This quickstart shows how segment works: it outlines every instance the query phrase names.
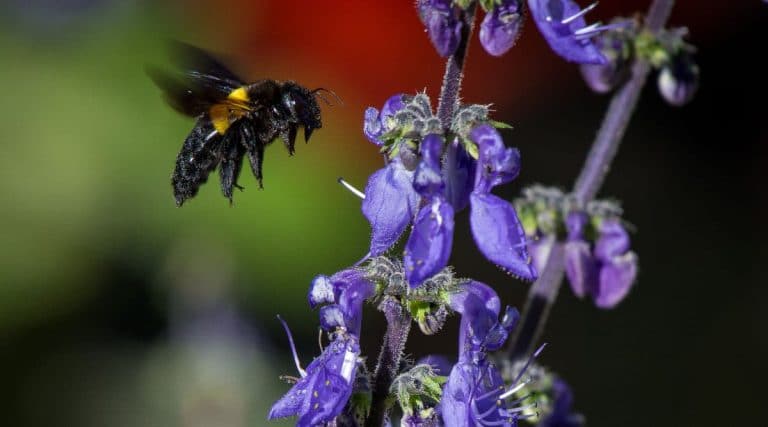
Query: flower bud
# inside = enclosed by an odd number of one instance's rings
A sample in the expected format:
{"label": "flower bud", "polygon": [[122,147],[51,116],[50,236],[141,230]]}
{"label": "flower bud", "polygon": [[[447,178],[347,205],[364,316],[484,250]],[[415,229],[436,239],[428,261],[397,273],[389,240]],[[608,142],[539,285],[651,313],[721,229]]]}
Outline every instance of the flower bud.
{"label": "flower bud", "polygon": [[522,4],[517,0],[502,0],[501,4],[497,5],[487,12],[483,20],[480,29],[480,40],[482,45],[487,52],[494,56],[500,56],[507,52],[514,44],[519,34],[522,23]]}
{"label": "flower bud", "polygon": [[596,93],[607,93],[614,89],[625,81],[629,76],[630,66],[634,56],[633,52],[632,43],[636,30],[635,20],[619,19],[613,21],[613,25],[620,25],[616,28],[602,33],[594,38],[594,42],[608,62],[604,64],[584,64],[580,66],[581,73],[588,86]]}
{"label": "flower bud", "polygon": [[682,106],[689,102],[693,97],[698,87],[699,79],[699,68],[692,60],[689,55],[681,55],[663,67],[658,77],[658,87],[661,95],[670,105],[677,106]]}
{"label": "flower bud", "polygon": [[431,41],[440,56],[446,57],[452,55],[457,48],[461,37],[462,21],[457,17],[454,9],[451,0],[419,0],[417,4],[419,15],[428,32]]}

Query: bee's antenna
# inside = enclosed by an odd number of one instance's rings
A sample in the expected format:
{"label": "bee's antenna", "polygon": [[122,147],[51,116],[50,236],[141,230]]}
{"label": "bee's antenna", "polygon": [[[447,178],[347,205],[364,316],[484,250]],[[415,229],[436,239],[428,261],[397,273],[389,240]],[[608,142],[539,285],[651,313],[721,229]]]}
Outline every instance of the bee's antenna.
{"label": "bee's antenna", "polygon": [[339,103],[339,105],[344,105],[344,103],[342,99],[333,91],[328,89],[322,88],[318,88],[311,91],[312,94],[315,94],[327,104],[327,105],[331,106],[334,105],[330,103],[327,98],[326,98],[320,94],[320,92],[324,92],[328,93],[334,97]]}

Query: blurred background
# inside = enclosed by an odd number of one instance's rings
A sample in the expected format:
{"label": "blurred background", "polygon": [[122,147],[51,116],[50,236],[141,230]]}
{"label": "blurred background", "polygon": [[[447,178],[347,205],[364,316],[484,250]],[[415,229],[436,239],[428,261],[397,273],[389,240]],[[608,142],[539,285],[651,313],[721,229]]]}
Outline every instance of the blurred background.
{"label": "blurred background", "polygon": [[[356,261],[366,252],[369,229],[357,199],[336,184],[338,175],[363,188],[368,175],[382,165],[376,149],[361,135],[364,108],[379,105],[391,94],[425,90],[436,98],[444,64],[433,51],[409,0],[310,2],[229,0],[225,1],[5,0],[0,6],[0,241],[0,422],[4,426],[261,426],[271,403],[288,388],[277,375],[295,374],[277,314],[289,321],[305,364],[317,353],[317,315],[306,307],[306,290],[314,274],[330,274]],[[602,312],[563,289],[544,338],[551,343],[541,361],[559,372],[576,390],[575,406],[593,426],[760,425],[763,421],[768,287],[764,270],[768,124],[765,54],[768,5],[758,0],[701,3],[679,0],[671,24],[689,26],[702,72],[701,90],[691,105],[677,109],[663,103],[651,79],[601,195],[622,199],[626,218],[638,227],[632,243],[641,260],[641,277],[630,297],[614,311]],[[143,71],[146,64],[168,65],[165,46],[174,37],[224,54],[242,76],[293,79],[309,87],[330,87],[344,99],[344,106],[323,107],[324,127],[290,159],[279,143],[267,150],[263,192],[246,169],[232,208],[221,195],[215,178],[181,209],[174,207],[169,180],[177,151],[193,123],[170,110]],[[530,20],[517,46],[501,60],[487,56],[473,37],[463,94],[468,103],[495,103],[496,118],[515,125],[505,139],[524,154],[521,178],[500,190],[510,200],[532,182],[571,187],[609,100],[588,91],[575,67],[553,55]],[[505,276],[475,252],[464,214],[459,216],[453,262],[461,273],[492,284],[507,304],[522,306],[528,285]],[[456,354],[456,318],[445,333],[425,339],[416,329],[407,350],[415,357],[437,351]],[[363,334],[363,351],[373,361],[383,328],[382,316],[369,306]],[[646,10],[647,1],[607,0],[594,13],[594,20]]]}

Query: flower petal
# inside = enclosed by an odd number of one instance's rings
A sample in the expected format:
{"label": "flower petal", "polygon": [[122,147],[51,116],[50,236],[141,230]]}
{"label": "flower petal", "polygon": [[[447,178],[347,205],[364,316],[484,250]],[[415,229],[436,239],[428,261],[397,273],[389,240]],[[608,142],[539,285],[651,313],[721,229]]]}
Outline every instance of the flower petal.
{"label": "flower petal", "polygon": [[442,194],[444,189],[444,185],[441,173],[441,157],[443,146],[443,140],[441,136],[436,134],[428,134],[422,141],[419,148],[421,156],[421,159],[416,170],[413,183],[413,188],[424,197],[431,197]]}
{"label": "flower petal", "polygon": [[506,147],[498,131],[493,127],[487,124],[483,124],[475,127],[470,133],[470,139],[478,145],[479,158],[476,172],[475,187],[475,192],[489,192],[495,186],[510,182],[518,176],[520,171],[520,155],[517,149]]}
{"label": "flower petal", "polygon": [[470,223],[475,242],[485,257],[514,275],[522,279],[532,281],[537,278],[536,270],[532,265],[526,246],[526,237],[522,226],[512,205],[502,199],[491,194],[485,194],[473,192],[470,197],[471,208],[470,213]]}
{"label": "flower petal", "polygon": [[476,166],[477,162],[472,158],[458,141],[454,141],[447,151],[445,162],[446,166],[443,169],[443,180],[445,183],[444,195],[454,208],[455,213],[462,210],[469,204],[469,195],[474,187],[474,180],[476,173]]}
{"label": "flower petal", "polygon": [[501,5],[496,5],[493,9],[486,14],[481,24],[479,37],[482,45],[487,52],[494,56],[500,56],[507,52],[514,44],[519,34],[522,23],[522,11],[518,0],[504,0]]}
{"label": "flower petal", "polygon": [[580,298],[593,293],[597,286],[597,263],[592,254],[588,243],[582,240],[574,240],[565,243],[564,247],[565,265],[565,271],[572,290],[576,296]]}
{"label": "flower petal", "polygon": [[412,219],[417,207],[420,197],[412,188],[413,173],[406,170],[399,162],[393,161],[384,168],[371,175],[365,190],[366,197],[362,203],[362,212],[372,226],[372,233],[370,249],[371,256],[379,256],[391,247],[398,239]]}
{"label": "flower petal", "polygon": [[446,266],[451,253],[454,227],[454,212],[452,206],[441,197],[437,197],[429,204],[421,208],[414,222],[413,229],[405,248],[404,263],[406,279],[412,287],[419,285],[426,279],[434,275]]}
{"label": "flower petal", "polygon": [[376,108],[370,107],[366,109],[364,117],[364,125],[363,130],[365,135],[369,141],[377,145],[381,145],[384,143],[379,138],[383,133],[379,112]]}
{"label": "flower petal", "polygon": [[334,287],[329,277],[324,275],[317,275],[312,281],[308,294],[308,299],[310,307],[313,309],[318,305],[326,303],[333,303],[335,300]]}
{"label": "flower petal", "polygon": [[345,327],[346,324],[343,312],[339,306],[335,304],[322,307],[319,312],[320,324],[323,329],[327,331],[333,331],[339,327]]}
{"label": "flower petal", "polygon": [[543,36],[555,53],[569,61],[584,64],[603,64],[607,62],[599,48],[590,40],[590,36],[599,33],[597,28],[592,29],[588,27],[579,7],[573,0],[528,0],[529,7],[534,20]]}
{"label": "flower petal", "polygon": [[461,37],[462,21],[458,19],[453,8],[451,0],[419,0],[417,5],[421,19],[426,28],[433,45],[436,49],[439,55],[445,57],[452,55],[458,46]]}
{"label": "flower petal", "polygon": [[615,257],[610,261],[603,264],[599,274],[599,285],[595,292],[594,299],[596,306],[605,309],[609,309],[614,307],[625,298],[634,283],[637,273],[637,257],[635,253],[630,251],[621,256]]}
{"label": "flower petal", "polygon": [[630,249],[630,242],[628,233],[618,220],[605,219],[600,226],[600,234],[595,246],[594,254],[597,259],[606,262],[610,261],[614,257],[625,254]]}

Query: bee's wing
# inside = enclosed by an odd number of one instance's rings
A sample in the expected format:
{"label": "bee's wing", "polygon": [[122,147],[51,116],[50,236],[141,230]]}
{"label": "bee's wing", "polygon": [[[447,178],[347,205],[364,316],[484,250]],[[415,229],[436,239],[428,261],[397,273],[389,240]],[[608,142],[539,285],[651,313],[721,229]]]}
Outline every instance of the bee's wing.
{"label": "bee's wing", "polygon": [[208,111],[209,107],[226,99],[231,92],[238,87],[234,83],[215,76],[202,74],[195,71],[189,71],[183,74],[177,74],[169,73],[159,69],[149,67],[146,72],[150,77],[164,93],[165,99],[174,109],[183,114],[192,117],[196,117],[201,114]]}
{"label": "bee's wing", "polygon": [[210,54],[199,48],[180,41],[172,41],[171,46],[172,60],[182,69],[196,72],[202,75],[215,76],[219,79],[232,83],[235,87],[243,85],[243,81],[233,72]]}

